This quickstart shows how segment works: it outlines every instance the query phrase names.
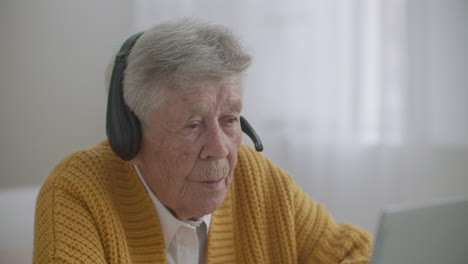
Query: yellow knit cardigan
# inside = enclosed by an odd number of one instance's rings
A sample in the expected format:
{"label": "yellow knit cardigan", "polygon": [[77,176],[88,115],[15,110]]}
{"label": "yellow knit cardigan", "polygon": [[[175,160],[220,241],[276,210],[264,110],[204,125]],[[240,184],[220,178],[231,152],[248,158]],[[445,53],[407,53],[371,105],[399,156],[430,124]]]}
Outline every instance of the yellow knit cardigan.
{"label": "yellow knit cardigan", "polygon": [[[149,196],[131,164],[121,160],[111,151],[108,142],[104,141],[94,147],[74,153],[66,158],[53,170],[41,189],[36,206],[34,248],[34,263],[167,263],[164,241],[158,218]],[[323,207],[309,198],[293,181],[289,175],[274,165],[261,154],[246,146],[240,146],[238,162],[228,196],[222,206],[213,213],[208,238],[207,263],[352,263],[359,264],[368,262],[371,246],[371,236],[351,225],[336,223]]]}

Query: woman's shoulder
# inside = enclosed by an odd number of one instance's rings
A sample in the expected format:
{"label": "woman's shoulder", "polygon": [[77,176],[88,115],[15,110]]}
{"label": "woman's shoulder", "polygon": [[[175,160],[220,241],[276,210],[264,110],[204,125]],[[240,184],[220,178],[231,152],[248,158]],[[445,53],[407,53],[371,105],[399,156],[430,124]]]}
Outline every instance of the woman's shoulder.
{"label": "woman's shoulder", "polygon": [[107,140],[99,143],[93,146],[76,151],[68,155],[53,168],[43,185],[41,189],[60,189],[68,192],[73,193],[87,186],[97,187],[100,185],[105,185],[108,177],[111,170],[116,170],[120,166],[127,166],[126,162],[119,159],[112,151]]}

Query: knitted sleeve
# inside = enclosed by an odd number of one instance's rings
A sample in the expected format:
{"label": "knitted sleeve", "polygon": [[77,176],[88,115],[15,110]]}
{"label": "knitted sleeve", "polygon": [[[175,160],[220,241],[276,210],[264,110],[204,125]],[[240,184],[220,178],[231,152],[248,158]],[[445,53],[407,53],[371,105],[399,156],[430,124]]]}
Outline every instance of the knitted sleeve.
{"label": "knitted sleeve", "polygon": [[298,247],[299,263],[344,264],[364,264],[370,262],[370,257],[372,245],[372,238],[370,234],[353,225],[336,222],[323,206],[310,199],[299,187],[295,186],[295,206],[296,236]]}
{"label": "knitted sleeve", "polygon": [[243,146],[239,160],[238,176],[235,180],[238,203],[237,208],[242,208],[236,211],[244,224],[239,227],[244,231],[237,236],[243,235],[246,239],[240,241],[238,246],[242,252],[241,259],[245,262],[260,263],[265,259],[271,263],[281,263],[348,264],[363,264],[369,262],[372,242],[371,235],[355,226],[336,222],[323,206],[310,198],[294,181],[290,175],[270,161],[264,156],[247,147]]}
{"label": "knitted sleeve", "polygon": [[81,188],[74,183],[67,182],[67,177],[63,175],[69,173],[68,166],[68,161],[63,164],[56,168],[43,186],[38,196],[36,205],[34,247],[33,263],[39,264],[46,263],[106,263],[103,247],[100,238],[92,216],[85,203],[78,198],[72,190]]}

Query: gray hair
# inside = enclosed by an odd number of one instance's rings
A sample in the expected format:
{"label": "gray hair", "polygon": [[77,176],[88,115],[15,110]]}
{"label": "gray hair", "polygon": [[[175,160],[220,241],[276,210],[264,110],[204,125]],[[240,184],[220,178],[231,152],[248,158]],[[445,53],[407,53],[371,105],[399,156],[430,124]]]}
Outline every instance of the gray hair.
{"label": "gray hair", "polygon": [[190,88],[189,84],[204,81],[217,80],[244,72],[250,66],[251,58],[245,51],[231,31],[223,26],[205,23],[190,19],[185,19],[159,24],[148,30],[137,40],[128,57],[123,86],[124,99],[129,107],[138,117],[144,126],[147,126],[149,112],[163,99],[163,88],[171,89],[177,91],[185,90]]}

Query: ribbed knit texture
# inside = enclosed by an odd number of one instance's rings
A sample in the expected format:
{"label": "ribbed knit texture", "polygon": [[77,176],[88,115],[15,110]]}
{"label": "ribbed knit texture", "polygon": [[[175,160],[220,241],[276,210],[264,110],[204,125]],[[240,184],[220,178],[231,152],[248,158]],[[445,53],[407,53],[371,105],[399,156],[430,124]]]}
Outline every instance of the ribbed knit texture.
{"label": "ribbed knit texture", "polygon": [[[51,173],[41,190],[37,200],[35,226],[34,251],[34,263],[167,263],[164,242],[158,218],[150,198],[130,162],[121,161],[111,150],[105,141],[93,147],[74,153],[63,160]],[[371,236],[351,225],[336,223],[323,207],[309,198],[293,181],[290,176],[249,147],[243,145],[239,151],[239,159],[228,195],[222,206],[213,213],[208,237],[207,263],[335,263],[360,264],[367,263],[371,249]]]}

